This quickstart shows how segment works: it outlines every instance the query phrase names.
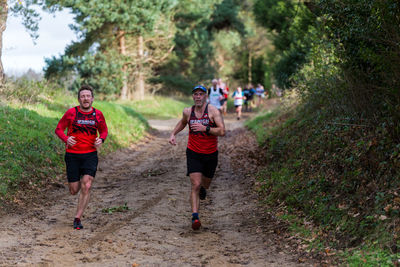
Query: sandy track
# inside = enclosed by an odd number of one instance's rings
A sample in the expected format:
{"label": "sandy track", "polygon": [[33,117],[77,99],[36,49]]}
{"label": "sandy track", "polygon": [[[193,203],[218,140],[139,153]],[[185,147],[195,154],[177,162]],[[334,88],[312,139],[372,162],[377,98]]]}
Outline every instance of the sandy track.
{"label": "sandy track", "polygon": [[[232,145],[238,137],[246,134],[241,122],[234,120],[233,116],[227,116],[226,123],[228,131],[226,137],[220,139],[220,156],[216,176],[210,189],[206,200],[201,202],[200,215],[203,226],[199,231],[193,231],[190,226],[189,181],[185,174],[186,167],[185,150],[187,139],[187,129],[178,135],[178,145],[173,147],[168,144],[169,131],[175,124],[177,120],[163,121],[150,121],[152,127],[160,129],[142,143],[131,149],[115,153],[100,161],[98,174],[93,185],[91,202],[82,219],[84,229],[78,231],[71,229],[77,198],[67,194],[67,188],[55,189],[42,197],[49,199],[46,205],[38,205],[24,211],[2,217],[0,228],[0,266],[213,266],[299,266],[294,256],[278,252],[272,240],[259,226],[257,215],[257,201],[252,189],[252,181],[232,167]],[[102,209],[120,206],[126,204],[130,209],[125,212],[103,213]]]}

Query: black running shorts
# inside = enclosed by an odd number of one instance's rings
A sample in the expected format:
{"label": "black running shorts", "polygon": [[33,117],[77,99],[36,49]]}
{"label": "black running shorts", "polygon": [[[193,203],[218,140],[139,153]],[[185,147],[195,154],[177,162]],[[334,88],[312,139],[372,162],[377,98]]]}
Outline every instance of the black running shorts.
{"label": "black running shorts", "polygon": [[98,158],[97,151],[92,152],[83,154],[71,153],[66,152],[65,157],[67,176],[68,182],[76,182],[80,180],[83,175],[90,175],[94,178],[97,170],[98,162]]}
{"label": "black running shorts", "polygon": [[205,177],[209,178],[213,178],[215,173],[216,168],[218,163],[218,151],[215,152],[211,154],[204,154],[195,152],[187,148],[186,152],[187,160],[187,176],[191,173],[199,172],[203,174]]}

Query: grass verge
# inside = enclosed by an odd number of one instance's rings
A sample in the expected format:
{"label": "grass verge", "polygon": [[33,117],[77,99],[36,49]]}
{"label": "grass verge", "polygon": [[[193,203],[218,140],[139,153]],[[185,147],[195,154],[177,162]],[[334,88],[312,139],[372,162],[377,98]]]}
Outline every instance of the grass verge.
{"label": "grass verge", "polygon": [[333,255],[340,255],[340,259],[349,266],[394,266],[400,258],[400,179],[400,145],[389,134],[385,123],[373,125],[351,121],[347,118],[333,116],[323,111],[312,113],[297,109],[297,111],[268,113],[257,117],[246,124],[256,134],[263,154],[262,163],[264,167],[257,175],[258,189],[268,208],[273,210],[290,225],[289,229],[299,234],[310,251]]}

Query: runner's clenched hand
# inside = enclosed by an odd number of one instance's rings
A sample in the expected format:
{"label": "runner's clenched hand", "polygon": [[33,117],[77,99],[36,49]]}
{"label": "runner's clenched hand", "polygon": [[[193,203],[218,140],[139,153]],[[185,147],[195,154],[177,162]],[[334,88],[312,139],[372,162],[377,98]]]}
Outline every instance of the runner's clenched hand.
{"label": "runner's clenched hand", "polygon": [[70,147],[74,146],[77,142],[78,141],[76,141],[74,136],[69,136],[67,140],[67,146]]}
{"label": "runner's clenched hand", "polygon": [[190,126],[192,131],[197,132],[201,132],[206,131],[206,126],[203,125],[199,123],[194,123]]}
{"label": "runner's clenched hand", "polygon": [[172,145],[176,145],[176,142],[175,135],[171,135],[169,141],[170,144]]}
{"label": "runner's clenched hand", "polygon": [[96,149],[100,148],[103,142],[104,141],[100,138],[96,137],[95,143],[94,144],[96,148]]}

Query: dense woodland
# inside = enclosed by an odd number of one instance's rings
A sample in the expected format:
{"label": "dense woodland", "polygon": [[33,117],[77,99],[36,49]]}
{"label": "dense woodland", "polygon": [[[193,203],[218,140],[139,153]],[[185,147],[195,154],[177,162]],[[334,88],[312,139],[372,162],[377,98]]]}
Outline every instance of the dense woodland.
{"label": "dense woodland", "polygon": [[273,86],[282,89],[292,102],[290,109],[262,116],[249,124],[259,137],[260,148],[263,152],[260,160],[266,167],[258,173],[259,191],[270,208],[279,207],[286,213],[312,221],[320,239],[309,238],[310,250],[336,249],[343,252],[350,248],[358,248],[368,253],[345,255],[370,262],[389,266],[398,260],[400,244],[400,40],[400,2],[393,0],[312,0],[308,1],[282,0],[216,0],[194,1],[189,0],[87,1],[76,0],[46,1],[29,0],[2,2],[1,33],[8,13],[23,16],[27,28],[35,39],[38,18],[33,8],[38,6],[49,12],[64,8],[70,9],[75,17],[73,27],[80,40],[69,44],[62,56],[47,58],[44,73],[45,80],[74,91],[83,83],[90,83],[104,99],[143,99],[145,95],[187,95],[194,84],[202,83],[208,86],[212,78],[221,77],[231,86],[261,83],[274,96]]}

